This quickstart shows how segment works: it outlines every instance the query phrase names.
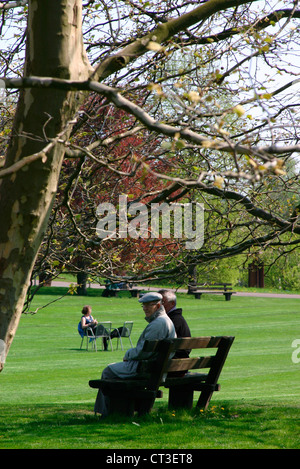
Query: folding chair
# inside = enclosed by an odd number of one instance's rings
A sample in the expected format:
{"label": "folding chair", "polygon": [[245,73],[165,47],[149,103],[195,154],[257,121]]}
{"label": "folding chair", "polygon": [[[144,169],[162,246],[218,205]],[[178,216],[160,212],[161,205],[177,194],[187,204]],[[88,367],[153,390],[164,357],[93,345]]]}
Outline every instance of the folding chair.
{"label": "folding chair", "polygon": [[120,339],[121,349],[124,350],[123,346],[122,339],[123,338],[127,337],[129,340],[132,348],[133,346],[131,338],[131,333],[133,325],[133,321],[125,321],[123,327],[118,329],[117,328],[118,333],[117,342],[117,350],[118,348],[119,341]]}
{"label": "folding chair", "polygon": [[81,350],[82,348],[83,342],[86,337],[87,344],[86,345],[86,349],[88,352],[89,343],[91,343],[92,349],[93,350],[94,348],[97,352],[95,336],[92,328],[88,327],[83,330],[83,335],[81,335],[82,339],[80,347]]}
{"label": "folding chair", "polygon": [[[111,340],[111,336],[112,322],[108,321],[104,321],[100,323],[99,322],[95,330],[95,339],[96,339],[101,338],[102,338],[102,351],[104,348],[104,344],[105,340],[110,342],[111,351],[113,351],[112,343]],[[95,340],[95,344],[96,350],[97,352],[96,340]]]}

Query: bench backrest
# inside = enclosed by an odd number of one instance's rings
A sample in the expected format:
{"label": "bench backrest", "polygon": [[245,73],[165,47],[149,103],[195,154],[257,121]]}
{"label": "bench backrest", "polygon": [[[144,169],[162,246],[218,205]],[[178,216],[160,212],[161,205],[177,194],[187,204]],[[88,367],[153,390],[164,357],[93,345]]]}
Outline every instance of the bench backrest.
{"label": "bench backrest", "polygon": [[143,347],[143,352],[153,354],[151,360],[140,361],[138,370],[141,374],[145,373],[149,374],[148,383],[146,387],[150,390],[157,390],[161,382],[167,366],[171,356],[172,356],[171,352],[172,340],[160,340],[148,341],[146,340]]}
{"label": "bench backrest", "polygon": [[[166,375],[171,372],[185,372],[191,370],[209,368],[205,382],[209,384],[216,384],[234,339],[232,336],[211,336],[207,337],[202,337],[180,338],[170,340],[154,341],[146,341],[143,350],[146,352],[153,352],[156,358],[151,362],[145,362],[142,370],[150,372],[150,376],[148,384],[148,388],[153,390],[158,388]],[[172,357],[177,350],[187,349],[191,350],[198,349],[208,349],[212,348],[216,349],[215,354],[209,356],[174,359]]]}
{"label": "bench backrest", "polygon": [[196,289],[205,290],[207,289],[212,290],[220,290],[225,291],[232,290],[232,284],[230,283],[211,283],[213,284],[207,283],[198,283],[196,284],[190,284],[189,287],[190,290],[198,290]]}

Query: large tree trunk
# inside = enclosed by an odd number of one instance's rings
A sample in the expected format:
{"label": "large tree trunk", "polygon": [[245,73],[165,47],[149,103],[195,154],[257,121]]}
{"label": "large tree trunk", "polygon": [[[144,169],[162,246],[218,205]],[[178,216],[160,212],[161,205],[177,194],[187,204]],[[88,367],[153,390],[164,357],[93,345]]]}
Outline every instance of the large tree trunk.
{"label": "large tree trunk", "polygon": [[[4,179],[0,183],[1,222],[0,227],[0,372],[3,367],[4,362],[18,325],[32,269],[45,229],[53,201],[56,193],[59,174],[64,154],[64,145],[56,144],[47,154]],[[82,7],[81,0],[29,0],[28,37],[24,76],[47,76],[59,78],[82,80],[87,79],[90,70],[82,44],[81,19]],[[26,89],[20,93],[11,142],[6,157],[6,168],[28,156],[39,152],[47,145],[47,139],[54,138],[65,129],[68,122],[72,117],[80,100],[71,92],[54,90]]]}

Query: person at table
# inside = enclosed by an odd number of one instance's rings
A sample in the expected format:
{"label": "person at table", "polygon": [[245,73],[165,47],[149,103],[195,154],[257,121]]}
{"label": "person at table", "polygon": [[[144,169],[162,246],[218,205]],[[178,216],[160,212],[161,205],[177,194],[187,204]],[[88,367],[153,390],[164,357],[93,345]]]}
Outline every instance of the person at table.
{"label": "person at table", "polygon": [[[85,329],[90,328],[91,328],[95,336],[95,334],[96,328],[98,324],[97,320],[93,318],[92,314],[92,310],[91,306],[87,305],[83,307],[81,320],[78,325],[78,331],[82,338],[86,333]],[[106,337],[103,337],[103,342],[104,350],[107,351],[108,349],[108,342]]]}
{"label": "person at table", "polygon": [[98,323],[96,319],[93,318],[92,314],[92,310],[91,306],[87,305],[82,308],[82,315],[81,320],[78,326],[78,330],[81,336],[85,335],[85,329],[90,328],[94,331]]}
{"label": "person at table", "polygon": [[[86,331],[86,329],[91,328],[94,334],[95,334],[95,330],[98,323],[99,322],[95,319],[94,319],[91,313],[92,313],[92,309],[90,305],[85,305],[82,309],[82,316],[80,321],[78,325],[78,331],[81,337],[85,337],[86,333],[89,335],[89,331]],[[103,341],[104,347],[104,349],[107,349],[107,342]]]}
{"label": "person at table", "polygon": [[[173,323],[167,315],[165,309],[162,304],[162,295],[156,292],[150,292],[145,294],[138,300],[141,304],[145,315],[145,319],[148,323],[138,340],[136,347],[128,349],[125,354],[122,362],[119,362],[110,364],[103,370],[101,379],[122,379],[138,377],[138,366],[140,360],[147,360],[151,358],[153,354],[142,352],[145,340],[156,340],[171,339],[176,337],[175,327]],[[109,402],[109,397],[104,395],[99,388],[94,408],[95,413],[100,413],[104,417],[108,414]]]}

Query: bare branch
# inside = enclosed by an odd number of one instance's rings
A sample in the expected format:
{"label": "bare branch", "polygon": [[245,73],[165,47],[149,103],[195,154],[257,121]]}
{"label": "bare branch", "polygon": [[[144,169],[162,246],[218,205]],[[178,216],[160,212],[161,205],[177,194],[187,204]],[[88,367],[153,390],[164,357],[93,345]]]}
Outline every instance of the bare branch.
{"label": "bare branch", "polygon": [[174,19],[159,24],[156,28],[146,35],[129,44],[118,53],[109,57],[98,66],[95,71],[94,78],[101,80],[120,70],[134,60],[141,56],[148,51],[149,42],[153,41],[159,44],[162,44],[175,35],[193,25],[205,20],[217,12],[248,3],[248,0],[209,0],[192,10]]}
{"label": "bare branch", "polygon": [[272,155],[276,155],[296,152],[300,152],[300,144],[291,146],[281,147],[277,147],[273,145],[262,147],[246,146],[234,143],[230,144],[219,139],[208,139],[206,135],[201,135],[187,128],[176,127],[156,121],[145,111],[138,105],[133,103],[121,95],[117,89],[108,86],[94,81],[79,81],[56,79],[48,77],[37,77],[15,78],[9,79],[5,77],[1,78],[7,88],[55,88],[74,91],[77,90],[88,90],[96,92],[104,96],[119,108],[133,115],[144,125],[151,130],[169,137],[177,137],[194,143],[204,148],[209,148],[223,152],[236,153],[252,156],[260,158],[266,162],[268,162],[272,159]]}
{"label": "bare branch", "polygon": [[[39,159],[41,159],[44,164],[47,160],[47,153],[59,142],[60,142],[63,137],[69,130],[71,126],[73,126],[76,121],[74,120],[70,120],[64,130],[58,134],[56,138],[52,139],[42,150],[32,155],[27,156],[18,161],[14,164],[7,168],[0,170],[0,179],[11,174],[15,173],[21,169]],[[23,135],[24,138],[29,136]]]}

